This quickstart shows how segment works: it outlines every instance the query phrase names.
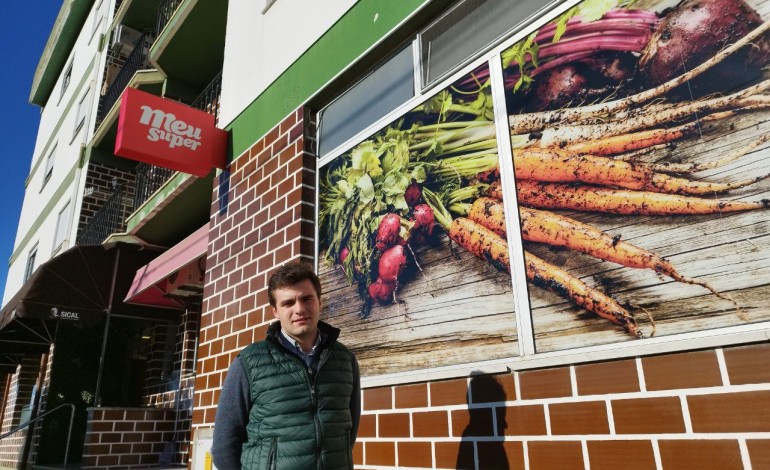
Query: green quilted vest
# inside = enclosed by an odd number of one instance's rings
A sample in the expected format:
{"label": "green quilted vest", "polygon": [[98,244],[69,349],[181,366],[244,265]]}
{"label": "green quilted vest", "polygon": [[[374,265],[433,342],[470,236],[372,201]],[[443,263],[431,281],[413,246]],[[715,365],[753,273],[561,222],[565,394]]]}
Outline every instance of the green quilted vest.
{"label": "green quilted vest", "polygon": [[321,355],[318,371],[314,378],[308,373],[303,362],[280,346],[275,336],[280,330],[276,321],[268,331],[266,340],[246,347],[240,355],[250,380],[252,406],[247,428],[248,440],[243,446],[241,464],[243,469],[308,470],[312,469],[335,470],[349,470],[353,468],[352,460],[350,399],[354,388],[353,355],[346,347],[335,341],[340,331],[321,322],[319,327],[327,337]]}

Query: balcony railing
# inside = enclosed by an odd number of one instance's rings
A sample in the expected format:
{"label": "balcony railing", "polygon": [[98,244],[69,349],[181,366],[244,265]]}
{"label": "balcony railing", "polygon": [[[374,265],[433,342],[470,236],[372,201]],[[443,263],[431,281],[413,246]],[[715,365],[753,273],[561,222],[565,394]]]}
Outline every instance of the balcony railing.
{"label": "balcony railing", "polygon": [[127,216],[130,212],[129,202],[125,196],[126,192],[123,184],[117,184],[109,198],[105,202],[103,206],[97,211],[79,231],[77,237],[77,245],[94,245],[103,243],[108,236],[114,233],[119,233],[125,231],[125,221]]}
{"label": "balcony railing", "polygon": [[140,163],[136,168],[136,185],[134,197],[134,210],[138,209],[147,200],[167,181],[177,172],[171,169],[163,168],[144,163]]}
{"label": "balcony railing", "polygon": [[119,98],[131,79],[137,71],[149,68],[148,57],[150,47],[154,40],[154,32],[146,31],[140,38],[132,51],[126,60],[124,65],[118,73],[106,92],[101,98],[97,114],[96,125],[98,126]]}
{"label": "balcony railing", "polygon": [[157,22],[157,26],[156,31],[160,34],[173,16],[178,7],[182,2],[182,0],[163,0],[158,7]]}
{"label": "balcony railing", "polygon": [[220,107],[220,101],[222,85],[222,72],[220,71],[210,83],[191,104],[192,107],[213,115],[218,119]]}

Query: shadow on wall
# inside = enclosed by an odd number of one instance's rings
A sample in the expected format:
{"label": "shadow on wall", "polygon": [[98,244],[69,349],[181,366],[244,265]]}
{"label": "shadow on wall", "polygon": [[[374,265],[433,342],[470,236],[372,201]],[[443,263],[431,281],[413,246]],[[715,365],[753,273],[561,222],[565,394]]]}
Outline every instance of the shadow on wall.
{"label": "shadow on wall", "polygon": [[[484,395],[492,402],[506,402],[505,392],[500,384],[493,378],[487,375],[475,375],[482,373],[473,371],[471,376],[466,395],[470,420],[463,432],[455,468],[459,470],[476,470],[476,456],[478,452],[479,470],[487,469],[506,470],[510,469],[508,459],[503,444],[503,437],[499,437],[499,440],[486,440],[491,436],[503,436],[506,425],[504,407],[493,408],[497,414],[497,429],[495,434],[492,419],[492,410],[488,407],[473,407],[471,390],[484,390]],[[483,448],[476,449],[478,437],[484,437]]]}

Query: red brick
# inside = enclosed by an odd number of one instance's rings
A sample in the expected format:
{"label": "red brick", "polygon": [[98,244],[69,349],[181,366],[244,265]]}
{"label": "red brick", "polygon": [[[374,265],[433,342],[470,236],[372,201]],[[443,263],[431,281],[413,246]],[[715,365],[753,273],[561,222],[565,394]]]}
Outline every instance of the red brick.
{"label": "red brick", "polygon": [[751,439],[746,441],[751,463],[753,469],[770,469],[770,439]]}
{"label": "red brick", "polygon": [[408,413],[391,413],[387,414],[378,414],[378,429],[379,437],[410,437],[410,418]]}
{"label": "red brick", "polygon": [[520,442],[504,441],[484,441],[476,443],[477,449],[479,465],[479,469],[499,469],[524,470],[524,463],[523,444]]}
{"label": "red brick", "polygon": [[492,417],[492,408],[478,408],[455,410],[451,411],[452,427],[452,435],[457,437],[462,436],[476,436],[481,437],[494,436]]}
{"label": "red brick", "polygon": [[463,379],[452,380],[433,382],[430,385],[430,399],[431,406],[441,406],[448,405],[467,404],[467,381]]}
{"label": "red brick", "polygon": [[395,404],[396,408],[419,408],[428,406],[427,384],[413,384],[411,385],[398,386],[394,388],[395,394]]}
{"label": "red brick", "polygon": [[436,461],[436,468],[445,469],[453,469],[458,468],[457,465],[460,448],[460,442],[434,442],[434,449]]}
{"label": "red brick", "polygon": [[504,411],[503,420],[498,419],[498,433],[502,432],[506,435],[516,436],[527,435],[546,435],[545,413],[543,405],[528,405],[526,406],[511,406],[503,408]]}
{"label": "red brick", "polygon": [[589,395],[608,394],[627,393],[640,391],[637,369],[635,360],[621,360],[617,361],[580,365],[575,366],[575,371],[578,393],[580,395]]}
{"label": "red brick", "polygon": [[551,426],[551,430],[554,435],[570,435],[603,434],[609,433],[609,426],[605,402],[577,402],[575,403],[558,403],[549,405],[549,410]]}
{"label": "red brick", "polygon": [[525,371],[519,373],[520,394],[522,399],[533,399],[563,397],[572,396],[572,391],[569,368],[559,368]]}
{"label": "red brick", "polygon": [[395,443],[391,442],[365,442],[365,464],[368,465],[395,466]]}
{"label": "red brick", "polygon": [[432,461],[431,442],[398,442],[397,447],[399,467],[432,467]]}
{"label": "red brick", "polygon": [[662,467],[667,470],[744,470],[738,442],[735,440],[660,440],[659,445]]}
{"label": "red brick", "polygon": [[473,403],[484,403],[512,401],[516,399],[515,386],[513,378],[513,374],[501,374],[497,375],[493,375],[473,376],[470,381],[472,399]]}
{"label": "red brick", "polygon": [[392,391],[391,387],[383,387],[379,388],[363,389],[363,410],[371,410],[392,409],[393,407]]}
{"label": "red brick", "polygon": [[611,403],[616,433],[621,434],[647,434],[680,433],[685,432],[685,428],[681,402],[678,397],[654,397],[620,400],[613,400]]}
{"label": "red brick", "polygon": [[625,441],[614,440],[612,441],[587,441],[590,465],[591,470],[618,470],[620,461],[622,461],[622,470],[656,470],[656,465],[652,445],[650,441],[631,440]]}
{"label": "red brick", "polygon": [[770,343],[757,344],[727,348],[723,350],[729,378],[731,384],[736,385],[749,384],[770,383]]}
{"label": "red brick", "polygon": [[534,441],[528,443],[529,470],[585,470],[581,443],[570,441]]}
{"label": "red brick", "polygon": [[751,391],[748,392],[724,393],[720,394],[688,396],[687,401],[689,408],[693,431],[697,433],[724,432],[770,432],[770,391]]}
{"label": "red brick", "polygon": [[358,438],[367,437],[376,437],[376,415],[372,414],[363,414],[360,418],[358,433]]}
{"label": "red brick", "polygon": [[683,389],[702,387],[711,387],[723,385],[715,351],[711,350],[646,357],[642,359],[642,364],[647,390],[653,391],[660,390]]}
{"label": "red brick", "polygon": [[420,412],[412,414],[413,433],[415,437],[446,437],[449,435],[448,426],[448,415],[446,411],[430,411],[426,412]]}

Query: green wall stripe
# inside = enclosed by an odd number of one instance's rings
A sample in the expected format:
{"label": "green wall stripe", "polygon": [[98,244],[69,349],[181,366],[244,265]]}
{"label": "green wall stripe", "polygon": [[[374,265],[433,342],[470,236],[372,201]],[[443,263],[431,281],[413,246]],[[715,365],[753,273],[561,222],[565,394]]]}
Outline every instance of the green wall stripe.
{"label": "green wall stripe", "polygon": [[[68,117],[70,109],[82,98],[81,93],[85,84],[90,82],[92,70],[96,62],[97,56],[94,56],[89,65],[81,80],[78,84],[66,106],[59,115],[60,117],[51,133],[47,142],[41,153],[37,158],[36,162],[25,181],[25,189],[27,187],[52,147],[52,144],[58,139],[59,130],[64,120]],[[93,97],[98,97],[95,93]]]}
{"label": "green wall stripe", "polygon": [[[13,263],[22,252],[24,252],[27,245],[34,235],[36,235],[42,224],[52,211],[62,199],[66,191],[71,190],[71,186],[74,181],[77,170],[81,167],[82,155],[81,155],[64,180],[57,189],[55,193],[50,198],[48,203],[40,213],[10,257],[9,262],[9,266]],[[81,152],[84,150],[81,146]]]}
{"label": "green wall stripe", "polygon": [[237,157],[290,113],[304,103],[316,92],[411,14],[424,4],[426,0],[360,0],[280,76],[234,119],[228,128],[232,136],[232,156]]}

